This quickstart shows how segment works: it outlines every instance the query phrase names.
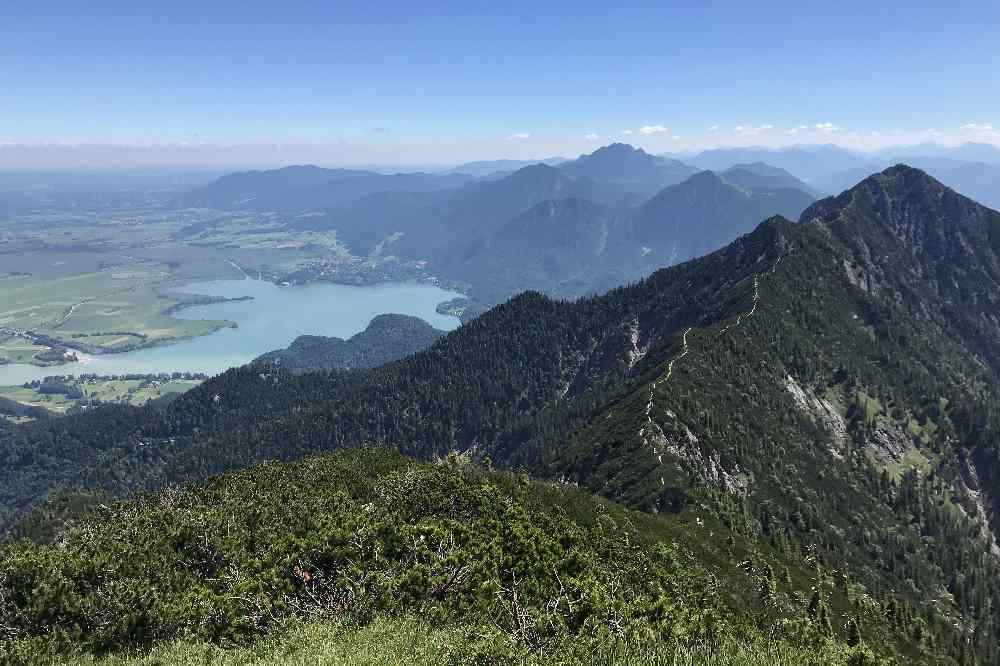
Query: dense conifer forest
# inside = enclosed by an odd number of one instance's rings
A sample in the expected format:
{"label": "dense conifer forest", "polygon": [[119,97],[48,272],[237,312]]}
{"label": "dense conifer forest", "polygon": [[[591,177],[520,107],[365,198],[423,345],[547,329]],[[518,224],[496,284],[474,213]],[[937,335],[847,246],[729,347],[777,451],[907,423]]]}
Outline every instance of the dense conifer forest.
{"label": "dense conifer forest", "polygon": [[[625,653],[664,661],[711,644],[717,654],[780,651],[785,663],[876,664],[873,648],[927,659],[936,653],[931,645],[908,649],[908,615],[893,618],[851,606],[849,593],[817,559],[790,564],[778,552],[737,537],[715,542],[720,525],[707,514],[657,517],[593,498],[570,486],[534,483],[525,476],[492,472],[452,456],[424,466],[383,450],[361,450],[287,464],[272,464],[126,502],[96,504],[89,515],[64,521],[58,535],[8,546],[0,558],[0,624],[9,639],[1,644],[9,664],[86,660],[90,654],[126,654],[181,640],[161,663],[182,663],[181,654],[199,644],[244,645],[269,633],[280,635],[297,626],[295,619],[364,627],[378,622],[407,627],[407,618],[419,616],[429,631],[450,631],[451,663],[521,663],[543,657],[579,661],[602,655],[610,664]],[[850,616],[842,628],[840,613]]]}

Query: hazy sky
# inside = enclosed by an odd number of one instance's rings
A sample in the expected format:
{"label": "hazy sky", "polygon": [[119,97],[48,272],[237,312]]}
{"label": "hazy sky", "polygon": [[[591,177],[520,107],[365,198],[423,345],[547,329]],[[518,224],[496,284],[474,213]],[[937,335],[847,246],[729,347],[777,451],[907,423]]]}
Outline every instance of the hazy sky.
{"label": "hazy sky", "polygon": [[723,145],[829,142],[866,148],[931,140],[952,144],[970,140],[1000,143],[1000,2],[749,2],[553,3],[316,2],[170,1],[155,9],[133,2],[58,2],[11,0],[0,5],[0,144],[91,144],[73,149],[77,159],[122,153],[92,147],[97,144],[148,146],[126,154],[193,162],[447,163],[479,158],[572,155],[621,139],[657,152]]}

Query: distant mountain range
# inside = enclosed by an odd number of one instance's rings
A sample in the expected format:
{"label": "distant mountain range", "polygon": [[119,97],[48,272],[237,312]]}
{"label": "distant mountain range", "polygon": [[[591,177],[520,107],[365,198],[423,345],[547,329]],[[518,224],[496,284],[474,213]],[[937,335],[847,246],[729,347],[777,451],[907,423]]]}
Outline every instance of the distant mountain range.
{"label": "distant mountain range", "polygon": [[979,162],[1000,165],[1000,147],[987,143],[967,143],[957,146],[945,146],[931,142],[910,146],[903,146],[889,147],[875,152],[874,155],[892,161],[898,161],[905,158],[920,157],[945,158],[953,160],[972,162]]}
{"label": "distant mountain range", "polygon": [[809,183],[826,174],[862,166],[866,159],[864,155],[830,144],[813,146],[798,146],[775,149],[756,147],[722,148],[703,151],[685,160],[698,168],[720,171],[728,169],[739,164],[765,163],[771,166],[780,168]]}
{"label": "distant mountain range", "polygon": [[[407,259],[424,260],[435,276],[465,285],[480,311],[526,288],[570,298],[600,291],[640,278],[657,268],[713,250],[751,229],[758,221],[776,213],[796,218],[820,193],[784,170],[762,163],[741,164],[718,175],[620,143],[556,165],[534,163],[503,175],[493,172],[479,179],[463,173],[382,175],[373,172],[300,166],[270,171],[232,174],[177,199],[175,205],[319,213],[289,219],[289,226],[306,229],[333,229],[355,254],[366,255],[378,251]],[[514,164],[507,162],[474,165],[474,173]]]}
{"label": "distant mountain range", "polygon": [[206,182],[224,175],[222,171],[207,169],[144,169],[132,170],[110,169],[20,169],[0,167],[0,218],[9,214],[21,214],[38,209],[88,211],[97,210],[133,209],[137,207],[155,207],[170,205],[180,194],[197,189]]}
{"label": "distant mountain range", "polygon": [[[604,203],[610,197],[636,204],[670,185],[679,183],[700,170],[731,171],[728,181],[738,186],[798,188],[814,196],[838,193],[866,175],[903,161],[924,169],[950,186],[989,205],[997,204],[997,172],[1000,168],[1000,148],[986,143],[969,143],[951,148],[932,143],[888,148],[872,153],[855,152],[832,144],[794,146],[777,149],[758,147],[718,148],[683,157],[657,156],[618,142],[571,160],[554,157],[535,161],[499,160],[467,163],[443,173],[412,173],[384,174],[368,170],[346,169],[324,169],[313,166],[296,166],[267,171],[242,172],[226,176],[175,198],[173,205],[266,210],[329,209],[385,192],[451,192],[470,182],[499,181],[524,168],[541,164],[553,167],[573,178],[586,177],[605,186]],[[750,171],[753,175],[738,173],[738,169]]]}
{"label": "distant mountain range", "polygon": [[343,169],[325,169],[315,166],[292,166],[274,170],[241,172],[224,176],[206,186],[184,194],[174,200],[173,205],[177,207],[212,208],[232,210],[297,210],[322,209],[360,199],[369,195],[389,191],[428,192],[453,189],[473,180],[472,176],[457,173],[451,174],[405,173],[386,175],[370,171]]}
{"label": "distant mountain range", "polygon": [[[174,199],[175,206],[198,206],[312,214],[287,218],[291,228],[333,230],[354,254],[424,261],[429,273],[461,286],[478,306],[468,310],[470,316],[526,288],[568,298],[599,292],[646,276],[650,271],[712,251],[751,229],[760,220],[778,214],[794,220],[814,201],[847,188],[891,163],[893,151],[865,155],[832,145],[708,150],[681,160],[655,155],[617,142],[569,161],[558,157],[531,164],[508,160],[470,163],[453,172],[382,174],[370,171],[297,166],[274,170],[231,174]],[[986,144],[968,144],[954,149],[925,144],[896,151],[930,154],[909,160],[950,186],[992,207],[1000,207],[1000,151]],[[964,161],[968,156],[997,160],[997,164]]]}
{"label": "distant mountain range", "polygon": [[709,252],[752,230],[761,220],[776,214],[796,218],[816,199],[805,192],[793,188],[761,189],[738,186],[707,170],[666,188],[637,208],[606,207],[578,197],[543,201],[503,225],[486,241],[465,255],[461,264],[453,268],[453,275],[474,285],[474,295],[488,302],[500,300],[523,289],[538,289],[556,296],[571,297],[600,292],[627,282],[640,279],[653,270]]}
{"label": "distant mountain range", "polygon": [[[404,256],[428,260],[446,277],[451,277],[450,268],[476,248],[488,243],[490,238],[502,224],[542,201],[578,198],[605,203],[613,202],[622,196],[614,186],[587,178],[572,178],[557,168],[537,163],[521,169],[499,180],[480,180],[466,184],[451,193],[448,197],[429,206],[413,210],[408,217],[396,220],[396,226],[383,228],[383,237],[402,230],[402,237],[393,243],[393,252]],[[339,221],[332,219],[331,225],[340,231]]]}
{"label": "distant mountain range", "polygon": [[569,160],[562,157],[551,157],[534,160],[521,160],[503,159],[497,160],[475,161],[462,164],[449,170],[449,173],[467,174],[476,177],[487,177],[500,172],[508,173],[535,164],[544,164],[550,166],[555,166]]}
{"label": "distant mountain range", "polygon": [[783,169],[794,177],[803,180],[813,194],[821,192],[836,194],[850,187],[868,175],[901,162],[920,168],[955,190],[995,209],[1000,208],[1000,148],[991,144],[969,143],[953,147],[930,143],[911,146],[892,147],[869,153],[850,151],[834,145],[802,146],[774,149],[757,147],[714,149],[686,157],[687,162],[706,169],[721,170],[732,168],[741,163],[760,163]]}

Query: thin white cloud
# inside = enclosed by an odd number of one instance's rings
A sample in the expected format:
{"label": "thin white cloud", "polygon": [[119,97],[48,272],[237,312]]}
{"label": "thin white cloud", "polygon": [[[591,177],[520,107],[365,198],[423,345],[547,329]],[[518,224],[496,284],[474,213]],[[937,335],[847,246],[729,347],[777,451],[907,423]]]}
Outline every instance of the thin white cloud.
{"label": "thin white cloud", "polygon": [[650,135],[654,134],[667,132],[669,129],[661,125],[648,125],[640,128],[639,132],[644,135]]}
{"label": "thin white cloud", "polygon": [[822,123],[816,123],[814,126],[815,129],[821,132],[827,133],[831,133],[835,132],[840,131],[840,128],[830,122],[824,122]]}
{"label": "thin white cloud", "polygon": [[764,124],[756,127],[736,126],[733,131],[742,135],[756,135],[770,130],[774,128],[774,126],[770,124]]}
{"label": "thin white cloud", "polygon": [[507,140],[520,140],[527,139],[531,137],[531,132],[521,132],[519,133],[515,133],[507,137]]}
{"label": "thin white cloud", "polygon": [[709,132],[716,132],[720,129],[718,125],[713,125],[707,128],[708,133]]}
{"label": "thin white cloud", "polygon": [[627,136],[632,135],[633,131],[629,129],[623,129],[625,130],[621,130],[621,134]]}
{"label": "thin white cloud", "polygon": [[809,129],[806,125],[798,125],[788,130],[788,134],[795,135],[802,131]]}
{"label": "thin white cloud", "polygon": [[932,137],[938,137],[943,136],[941,132],[933,128],[929,128],[925,130],[924,129],[923,134]]}
{"label": "thin white cloud", "polygon": [[672,140],[679,140],[681,137],[678,135],[674,135],[670,138],[672,138]]}
{"label": "thin white cloud", "polygon": [[599,136],[599,135],[595,133],[587,133],[584,138],[590,141],[598,140]]}
{"label": "thin white cloud", "polygon": [[992,133],[996,131],[991,123],[979,123],[971,122],[962,126],[960,129],[967,132],[982,133]]}

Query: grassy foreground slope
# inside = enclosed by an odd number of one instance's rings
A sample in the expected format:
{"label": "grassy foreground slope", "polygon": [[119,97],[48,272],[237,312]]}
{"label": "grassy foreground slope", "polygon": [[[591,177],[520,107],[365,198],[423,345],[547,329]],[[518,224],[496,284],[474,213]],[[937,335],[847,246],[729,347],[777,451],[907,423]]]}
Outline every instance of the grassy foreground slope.
{"label": "grassy foreground slope", "polygon": [[[467,627],[449,628],[435,627],[421,620],[407,617],[396,619],[377,619],[362,627],[335,622],[317,622],[301,624],[247,647],[227,648],[205,642],[181,641],[158,647],[146,654],[133,656],[119,655],[97,658],[90,654],[68,657],[62,662],[67,666],[188,666],[192,664],[211,664],[215,666],[397,666],[404,663],[419,666],[455,666],[483,662],[484,655]],[[867,650],[843,646],[830,641],[809,648],[760,639],[727,642],[713,647],[703,645],[683,647],[654,644],[636,644],[601,646],[585,658],[568,650],[558,654],[540,654],[521,651],[495,663],[509,661],[526,666],[543,666],[584,662],[601,666],[813,666],[847,666],[878,663]]]}
{"label": "grassy foreground slope", "polygon": [[[366,663],[391,663],[404,654],[416,663],[581,663],[620,663],[625,655],[644,663],[715,663],[704,659],[717,652],[731,661],[747,651],[781,656],[775,663],[875,663],[863,637],[886,636],[884,622],[851,621],[846,634],[831,626],[828,602],[836,593],[810,591],[812,574],[723,533],[709,518],[663,518],[627,510],[569,487],[539,484],[515,475],[492,473],[454,458],[423,465],[384,450],[356,450],[294,463],[262,465],[195,485],[95,509],[63,527],[51,544],[16,542],[0,551],[0,657],[8,663],[87,663],[105,656],[111,664],[138,654],[139,663]],[[874,646],[887,654],[896,651],[892,641]]]}

